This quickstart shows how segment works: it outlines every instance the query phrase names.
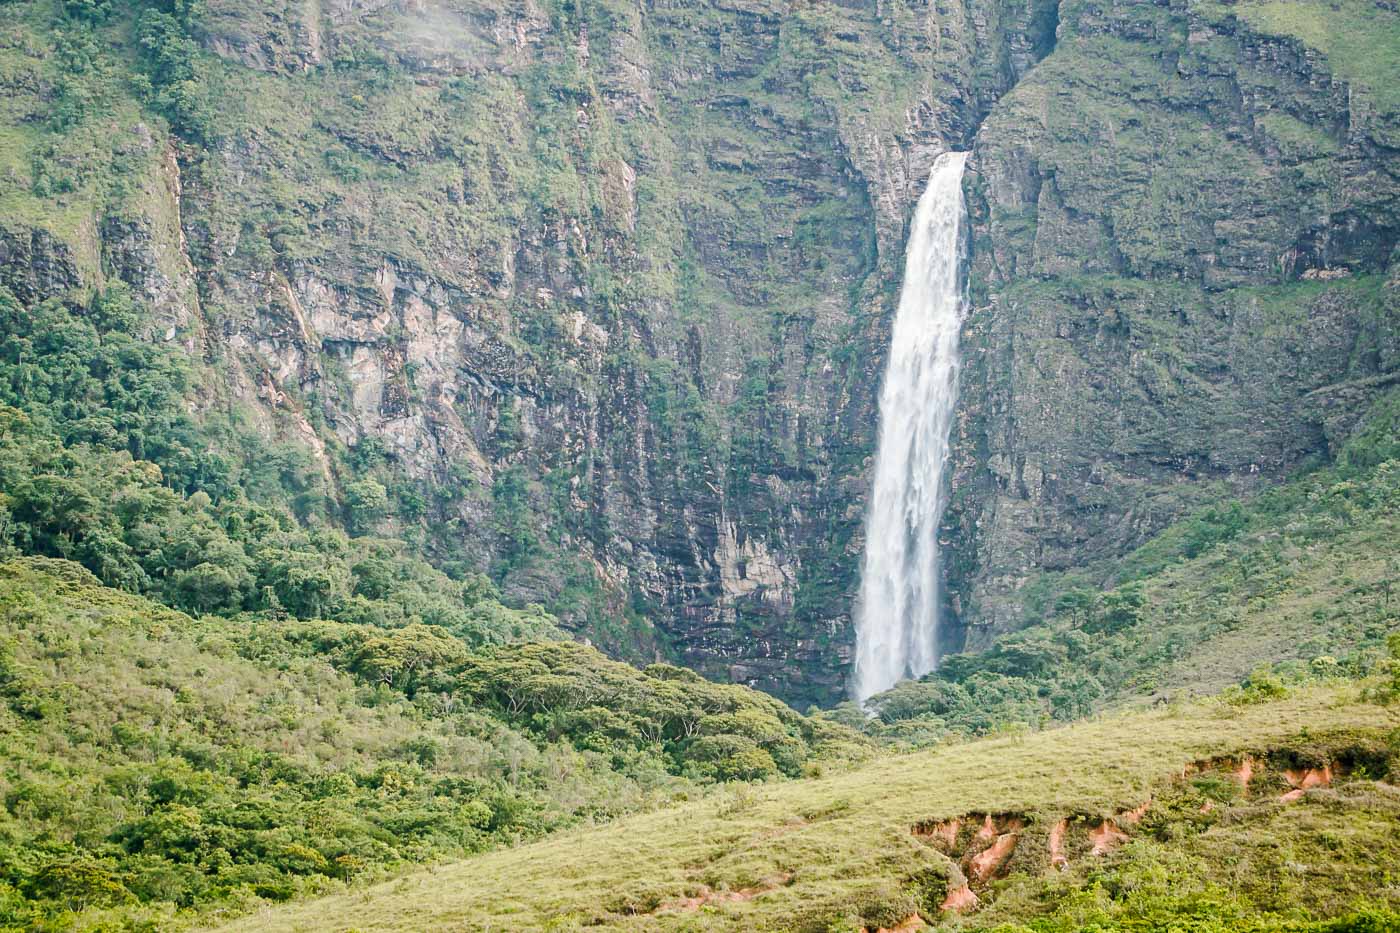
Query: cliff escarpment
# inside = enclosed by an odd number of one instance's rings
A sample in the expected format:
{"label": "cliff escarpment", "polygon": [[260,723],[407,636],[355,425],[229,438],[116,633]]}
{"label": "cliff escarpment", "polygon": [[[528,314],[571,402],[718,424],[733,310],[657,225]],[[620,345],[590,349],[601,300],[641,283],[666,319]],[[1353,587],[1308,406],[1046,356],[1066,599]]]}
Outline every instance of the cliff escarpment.
{"label": "cliff escarpment", "polygon": [[1001,101],[976,137],[974,310],[970,318],[957,503],[949,518],[958,540],[950,576],[971,647],[981,647],[1024,620],[1023,588],[1043,571],[1076,571],[1104,580],[1117,558],[1183,515],[1329,458],[1346,441],[1372,404],[1400,379],[1400,294],[1396,246],[1400,233],[1400,114],[1393,88],[1395,15],[1374,4],[1295,4],[1066,4],[1056,51]]}
{"label": "cliff escarpment", "polygon": [[204,3],[8,3],[0,51],[6,133],[0,144],[0,281],[26,304],[124,283],[150,308],[149,339],[202,357],[207,372],[191,407],[229,416],[307,522],[341,522],[402,539],[454,575],[486,571],[512,604],[545,603],[572,630],[627,658],[663,657],[800,702],[836,700],[844,688],[875,415],[909,212],[938,151],[970,147],[973,256],[952,506],[945,521],[950,619],[944,648],[979,647],[1025,621],[1024,593],[1041,572],[1103,567],[1189,511],[1327,456],[1396,372],[1397,116],[1393,10],[1364,0],[1322,5],[980,0],[848,3],[423,0],[208,0]]}

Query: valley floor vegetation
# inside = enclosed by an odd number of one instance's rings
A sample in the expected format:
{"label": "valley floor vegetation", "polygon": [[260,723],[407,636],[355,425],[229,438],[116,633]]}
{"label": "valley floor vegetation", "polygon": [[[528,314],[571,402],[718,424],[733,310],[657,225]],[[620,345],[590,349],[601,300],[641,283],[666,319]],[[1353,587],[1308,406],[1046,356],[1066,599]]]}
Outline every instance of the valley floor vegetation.
{"label": "valley floor vegetation", "polygon": [[0,795],[0,930],[157,929],[180,915],[247,907],[325,891],[349,882],[700,796],[715,782],[801,775],[867,753],[867,741],[843,726],[800,716],[777,701],[746,688],[712,684],[685,670],[658,664],[641,672],[575,643],[520,643],[475,650],[440,626],[413,623],[399,627],[259,617],[198,619],[104,586],[72,561],[24,557],[0,565]]}
{"label": "valley floor vegetation", "polygon": [[372,534],[385,509],[383,487],[366,478],[332,501],[309,463],[284,450],[261,451],[232,419],[193,414],[184,401],[198,387],[199,366],[168,347],[157,351],[140,335],[148,313],[120,286],[77,303],[54,300],[24,304],[0,286],[0,557],[0,837],[0,928],[19,930],[85,928],[138,929],[216,907],[281,900],[397,868],[468,853],[700,794],[716,782],[798,775],[869,752],[869,740],[837,723],[801,716],[775,699],[659,663],[640,671],[569,640],[543,609],[505,607],[488,578],[436,569],[401,543]]}
{"label": "valley floor vegetation", "polygon": [[952,929],[1008,933],[1297,931],[1390,931],[1400,928],[1400,889],[1393,872],[1400,859],[1400,707],[1374,701],[1397,686],[1383,677],[1359,683],[1332,682],[1115,715],[1029,735],[996,737],[879,759],[856,769],[816,779],[731,789],[725,794],[412,874],[390,883],[253,914],[226,927],[231,931],[279,931],[572,929],[838,931],[921,928],[915,917]]}

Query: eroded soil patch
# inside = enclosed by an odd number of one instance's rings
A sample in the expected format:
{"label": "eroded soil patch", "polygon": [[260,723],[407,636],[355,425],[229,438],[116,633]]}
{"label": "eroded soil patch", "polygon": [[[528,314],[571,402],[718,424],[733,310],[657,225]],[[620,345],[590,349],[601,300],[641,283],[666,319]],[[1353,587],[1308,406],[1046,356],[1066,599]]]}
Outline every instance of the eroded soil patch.
{"label": "eroded soil patch", "polygon": [[[1049,868],[1064,872],[1077,860],[1105,857],[1129,841],[1144,822],[1161,822],[1166,816],[1150,818],[1155,798],[1150,797],[1137,806],[1110,814],[1074,813],[1055,815],[975,811],[952,818],[919,822],[910,827],[913,835],[949,859],[948,884],[939,908],[944,912],[966,912],[985,905],[993,895],[993,882],[1015,871]],[[1384,773],[1385,754],[1364,747],[1333,749],[1329,750],[1286,748],[1265,752],[1216,757],[1188,763],[1163,790],[1169,808],[1179,806],[1185,790],[1193,812],[1204,815],[1241,803],[1273,800],[1286,804],[1299,800],[1311,789],[1329,787],[1351,772]]]}

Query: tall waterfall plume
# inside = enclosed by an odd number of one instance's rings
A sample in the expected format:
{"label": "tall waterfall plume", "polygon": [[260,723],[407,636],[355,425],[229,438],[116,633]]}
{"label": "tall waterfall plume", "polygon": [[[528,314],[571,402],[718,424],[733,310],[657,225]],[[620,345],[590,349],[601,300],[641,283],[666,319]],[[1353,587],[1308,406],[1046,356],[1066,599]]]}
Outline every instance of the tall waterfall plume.
{"label": "tall waterfall plume", "polygon": [[965,303],[962,277],[964,204],[961,183],[967,152],[945,152],[936,159],[912,221],[903,281],[879,403],[880,423],[860,592],[856,608],[857,643],[852,692],[859,703],[908,676],[918,677],[935,669],[941,596],[937,530],[946,501],[944,471],[958,389],[958,341]]}

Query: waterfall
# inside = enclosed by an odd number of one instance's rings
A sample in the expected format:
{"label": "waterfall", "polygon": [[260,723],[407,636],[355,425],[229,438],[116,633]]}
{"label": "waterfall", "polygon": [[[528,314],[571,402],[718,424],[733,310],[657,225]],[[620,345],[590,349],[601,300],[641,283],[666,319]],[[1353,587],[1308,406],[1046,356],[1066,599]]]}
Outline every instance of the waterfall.
{"label": "waterfall", "polygon": [[944,471],[958,387],[958,341],[964,306],[962,276],[964,206],[961,183],[967,152],[945,152],[936,159],[912,221],[905,271],[879,403],[880,423],[860,592],[856,608],[856,654],[852,690],[859,703],[908,676],[921,676],[936,667],[940,596],[937,530],[946,499]]}

